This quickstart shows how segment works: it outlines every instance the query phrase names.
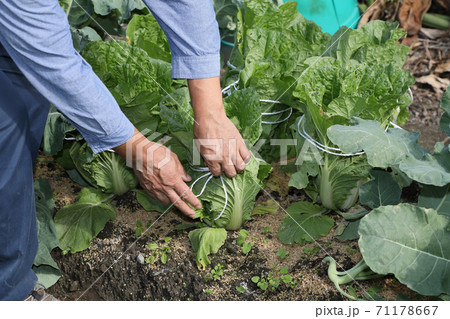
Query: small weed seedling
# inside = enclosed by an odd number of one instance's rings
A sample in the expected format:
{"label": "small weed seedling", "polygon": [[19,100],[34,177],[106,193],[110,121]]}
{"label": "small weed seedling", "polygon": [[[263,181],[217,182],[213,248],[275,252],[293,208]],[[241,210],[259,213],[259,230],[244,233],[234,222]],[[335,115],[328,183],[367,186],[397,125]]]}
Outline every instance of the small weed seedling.
{"label": "small weed seedling", "polygon": [[264,291],[268,289],[274,290],[282,283],[288,287],[292,289],[298,284],[297,280],[293,280],[291,276],[289,275],[286,267],[282,267],[281,269],[276,269],[272,272],[267,274],[268,275],[255,276],[251,278],[252,282],[256,284],[260,289]]}
{"label": "small weed seedling", "polygon": [[319,246],[315,246],[312,248],[303,248],[303,251],[306,255],[311,256],[315,254],[320,251],[320,247]]}
{"label": "small weed seedling", "polygon": [[172,237],[165,237],[164,242],[165,240],[165,245],[159,246],[157,244],[153,243],[149,243],[148,246],[149,249],[152,250],[149,257],[146,259],[146,263],[154,263],[159,258],[162,264],[166,264],[167,262],[167,257],[170,252],[171,254],[171,249],[168,244],[170,242],[171,238]]}
{"label": "small weed seedling", "polygon": [[248,232],[246,230],[242,229],[240,231],[240,236],[237,238],[236,243],[243,248],[242,249],[243,254],[248,254],[252,248],[253,242],[248,240],[256,240],[257,238],[249,236]]}
{"label": "small weed seedling", "polygon": [[206,278],[207,281],[212,280],[216,281],[220,279],[223,275],[223,265],[219,264],[217,264],[212,270],[211,268],[210,274],[207,275]]}
{"label": "small weed seedling", "polygon": [[[149,220],[146,224],[145,229],[143,226],[142,222],[139,220],[137,220],[136,223],[136,230],[135,235],[136,237],[140,237],[144,230],[147,229],[151,226],[152,220]],[[148,234],[147,235],[148,237]]]}
{"label": "small weed seedling", "polygon": [[244,287],[240,286],[236,286],[236,290],[241,293],[245,293],[243,294],[247,293],[247,291]]}
{"label": "small weed seedling", "polygon": [[263,229],[263,233],[268,234],[272,233],[269,227],[264,227]]}
{"label": "small weed seedling", "polygon": [[287,255],[287,253],[285,249],[282,249],[278,250],[276,254],[280,259],[284,259]]}

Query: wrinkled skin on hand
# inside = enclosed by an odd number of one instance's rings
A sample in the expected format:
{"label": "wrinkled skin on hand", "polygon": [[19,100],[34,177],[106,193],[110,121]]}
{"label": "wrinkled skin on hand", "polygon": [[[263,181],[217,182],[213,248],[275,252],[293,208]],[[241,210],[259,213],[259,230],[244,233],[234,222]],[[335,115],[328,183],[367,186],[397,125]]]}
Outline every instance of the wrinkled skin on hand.
{"label": "wrinkled skin on hand", "polygon": [[128,157],[134,169],[136,175],[142,187],[146,190],[149,195],[165,204],[171,203],[187,216],[194,218],[195,212],[188,204],[197,209],[201,209],[201,203],[186,184],[191,178],[186,172],[178,159],[177,155],[172,152],[166,147],[160,144],[148,141],[142,134],[135,130],[134,136],[126,143],[114,149],[118,153],[126,159],[127,152],[131,152]]}

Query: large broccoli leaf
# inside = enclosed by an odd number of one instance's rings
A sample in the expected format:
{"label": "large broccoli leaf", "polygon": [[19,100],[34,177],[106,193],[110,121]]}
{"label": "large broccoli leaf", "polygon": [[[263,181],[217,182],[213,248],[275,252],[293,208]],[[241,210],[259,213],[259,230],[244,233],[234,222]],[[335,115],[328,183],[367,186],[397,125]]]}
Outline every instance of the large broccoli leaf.
{"label": "large broccoli leaf", "polygon": [[438,295],[443,293],[450,294],[450,236],[449,227],[450,221],[448,217],[440,215],[433,209],[427,209],[408,204],[400,204],[395,206],[381,206],[362,218],[359,227],[360,240],[359,247],[366,263],[373,271],[379,274],[393,273],[399,281],[416,291],[424,295]]}
{"label": "large broccoli leaf", "polygon": [[450,217],[450,183],[445,186],[441,187],[430,185],[424,185],[423,189],[421,190],[420,195],[418,199],[418,206],[426,208],[432,208],[442,215],[447,215],[445,216]]}
{"label": "large broccoli leaf", "polygon": [[370,174],[373,179],[361,186],[360,191],[360,203],[366,205],[373,209],[380,206],[389,205],[395,205],[400,203],[401,189],[397,183],[393,179],[391,174],[385,171],[379,170],[371,170]]}
{"label": "large broccoli leaf", "polygon": [[332,142],[339,146],[344,152],[356,152],[364,150],[367,156],[368,162],[371,166],[384,168],[396,166],[410,178],[424,184],[439,186],[443,186],[450,183],[450,154],[448,146],[446,147],[441,143],[437,143],[434,151],[434,155],[429,154],[427,150],[417,144],[418,133],[410,133],[398,128],[392,128],[387,131],[383,130],[377,121],[368,121],[360,119],[355,119],[356,125],[346,126],[338,125],[330,127],[328,131],[328,136]]}

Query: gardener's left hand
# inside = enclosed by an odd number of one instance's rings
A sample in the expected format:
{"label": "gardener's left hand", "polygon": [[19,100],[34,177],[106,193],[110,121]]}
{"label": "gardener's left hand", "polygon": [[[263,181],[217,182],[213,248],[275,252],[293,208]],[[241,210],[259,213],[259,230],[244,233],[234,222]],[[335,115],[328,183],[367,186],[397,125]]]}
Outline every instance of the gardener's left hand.
{"label": "gardener's left hand", "polygon": [[245,169],[246,163],[251,159],[251,153],[247,148],[239,132],[231,121],[226,116],[223,104],[219,78],[213,78],[188,80],[189,89],[191,97],[194,113],[194,136],[196,140],[196,144],[206,164],[214,176],[220,176],[223,170],[228,177],[234,177],[237,172],[241,172]]}

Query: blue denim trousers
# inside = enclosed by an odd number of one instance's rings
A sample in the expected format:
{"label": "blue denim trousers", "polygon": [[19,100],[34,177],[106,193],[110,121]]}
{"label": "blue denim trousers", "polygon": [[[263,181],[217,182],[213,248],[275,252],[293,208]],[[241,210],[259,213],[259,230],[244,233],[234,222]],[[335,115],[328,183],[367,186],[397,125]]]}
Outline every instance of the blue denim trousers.
{"label": "blue denim trousers", "polygon": [[33,168],[41,141],[49,108],[49,102],[34,89],[20,71],[0,44],[0,300],[23,300],[35,285],[36,277],[31,268],[38,248],[33,180]]}

